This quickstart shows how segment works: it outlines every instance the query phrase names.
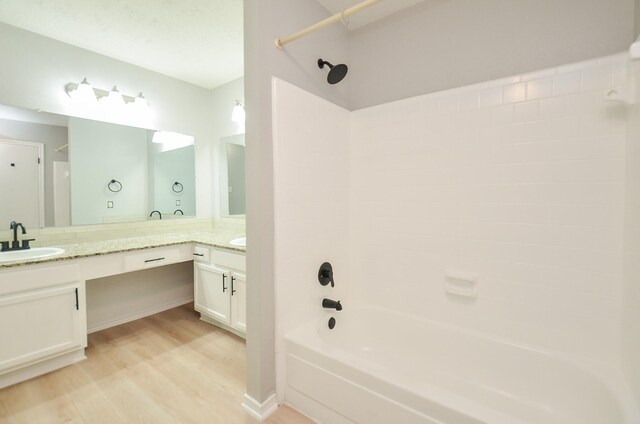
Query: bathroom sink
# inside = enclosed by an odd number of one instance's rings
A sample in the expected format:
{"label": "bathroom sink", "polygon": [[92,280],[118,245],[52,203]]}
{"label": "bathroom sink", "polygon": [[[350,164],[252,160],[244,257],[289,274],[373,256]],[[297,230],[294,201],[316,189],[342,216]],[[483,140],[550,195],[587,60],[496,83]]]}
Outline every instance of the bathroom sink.
{"label": "bathroom sink", "polygon": [[19,261],[23,260],[42,259],[50,257],[59,255],[64,253],[64,249],[52,247],[44,247],[40,248],[33,248],[26,250],[9,251],[5,252],[0,252],[0,263],[9,262]]}
{"label": "bathroom sink", "polygon": [[229,244],[233,246],[244,247],[246,247],[246,237],[241,237],[243,238],[238,238],[230,241]]}

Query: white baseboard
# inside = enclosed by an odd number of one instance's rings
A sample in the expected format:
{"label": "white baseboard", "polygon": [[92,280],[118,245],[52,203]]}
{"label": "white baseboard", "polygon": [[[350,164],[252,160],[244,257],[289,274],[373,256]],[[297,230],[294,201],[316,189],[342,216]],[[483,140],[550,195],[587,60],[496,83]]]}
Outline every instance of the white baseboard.
{"label": "white baseboard", "polygon": [[214,325],[239,337],[246,339],[246,334],[241,332],[240,331],[207,316],[201,313],[200,320],[201,320],[209,324],[210,324]]}
{"label": "white baseboard", "polygon": [[152,315],[192,302],[194,300],[193,296],[188,297],[176,300],[149,308],[139,311],[134,314],[125,316],[121,316],[115,319],[94,324],[87,329],[87,333],[90,334],[98,331],[116,326]]}
{"label": "white baseboard", "polygon": [[73,351],[69,352],[50,359],[46,360],[8,372],[4,374],[0,375],[0,389],[24,381],[50,372],[86,359],[84,347]]}
{"label": "white baseboard", "polygon": [[258,419],[261,422],[265,420],[277,410],[278,406],[275,394],[270,395],[263,403],[260,403],[247,394],[244,394],[244,401],[241,406],[244,411],[254,418]]}

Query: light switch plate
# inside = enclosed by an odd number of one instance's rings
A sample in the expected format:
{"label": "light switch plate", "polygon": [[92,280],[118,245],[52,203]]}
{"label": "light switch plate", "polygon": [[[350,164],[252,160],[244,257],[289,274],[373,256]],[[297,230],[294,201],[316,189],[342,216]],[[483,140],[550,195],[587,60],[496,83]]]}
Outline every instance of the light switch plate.
{"label": "light switch plate", "polygon": [[113,208],[114,206],[114,202],[112,201],[107,201],[107,208]]}
{"label": "light switch plate", "polygon": [[180,206],[181,205],[181,201],[180,200],[176,200],[176,206]]}

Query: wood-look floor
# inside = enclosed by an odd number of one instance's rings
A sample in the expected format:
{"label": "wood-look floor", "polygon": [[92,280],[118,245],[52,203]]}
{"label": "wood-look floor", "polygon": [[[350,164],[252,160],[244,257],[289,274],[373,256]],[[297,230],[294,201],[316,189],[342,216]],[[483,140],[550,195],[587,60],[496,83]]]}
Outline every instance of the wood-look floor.
{"label": "wood-look floor", "polygon": [[[245,362],[246,354],[244,340],[199,320],[191,305],[186,305],[165,312],[89,335],[88,359],[79,363],[31,380],[0,390],[0,422],[13,424],[100,423],[148,423],[159,424],[170,423],[253,424],[258,422],[242,411],[240,407],[245,391]],[[282,407],[266,422],[273,424],[312,423],[307,418],[286,407]]]}

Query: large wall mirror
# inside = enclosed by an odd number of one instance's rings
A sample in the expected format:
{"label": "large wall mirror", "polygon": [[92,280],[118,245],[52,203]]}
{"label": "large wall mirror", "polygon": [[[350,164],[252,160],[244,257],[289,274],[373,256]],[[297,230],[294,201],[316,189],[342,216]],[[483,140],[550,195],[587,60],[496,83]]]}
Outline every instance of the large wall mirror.
{"label": "large wall mirror", "polygon": [[244,216],[245,212],[245,200],[246,194],[245,189],[246,185],[245,178],[245,134],[239,134],[220,138],[220,158],[221,186],[220,190],[221,196],[221,214],[224,216]]}
{"label": "large wall mirror", "polygon": [[153,219],[171,219],[196,215],[194,138],[181,134],[157,131],[21,109],[0,104],[0,222],[21,221],[26,227],[45,227],[138,221]]}

